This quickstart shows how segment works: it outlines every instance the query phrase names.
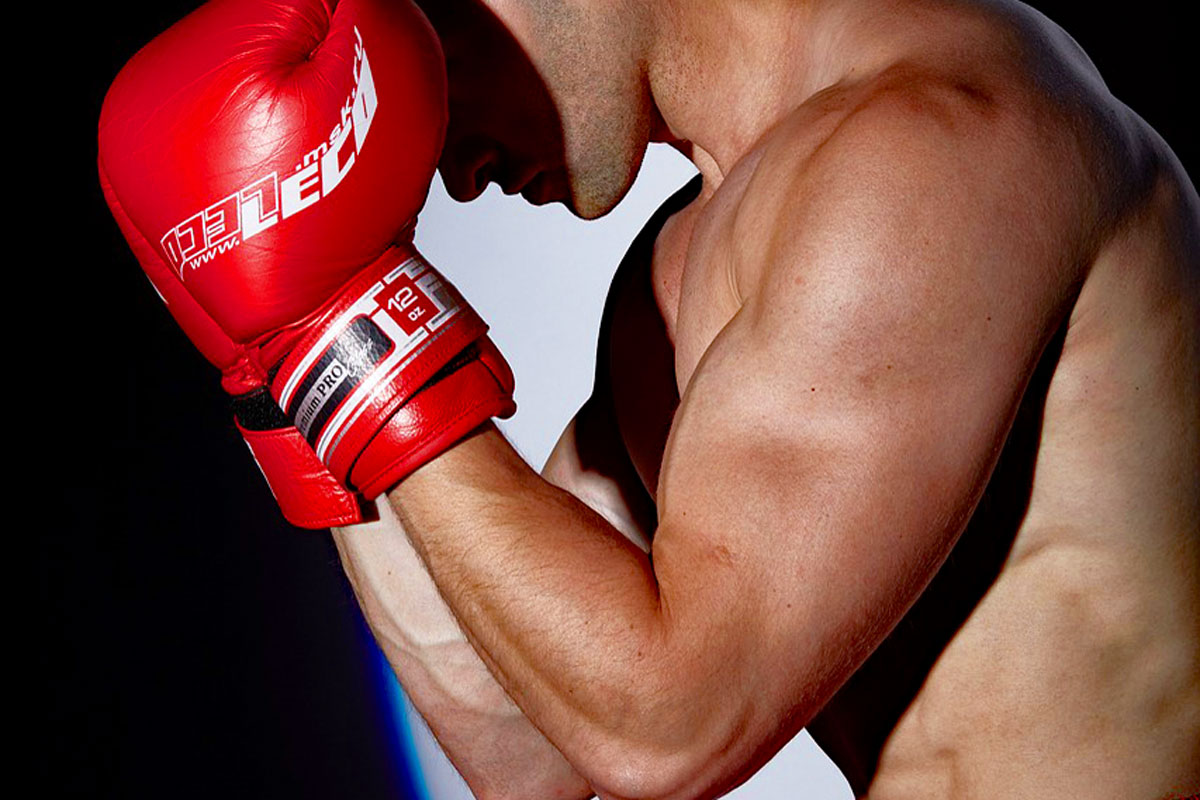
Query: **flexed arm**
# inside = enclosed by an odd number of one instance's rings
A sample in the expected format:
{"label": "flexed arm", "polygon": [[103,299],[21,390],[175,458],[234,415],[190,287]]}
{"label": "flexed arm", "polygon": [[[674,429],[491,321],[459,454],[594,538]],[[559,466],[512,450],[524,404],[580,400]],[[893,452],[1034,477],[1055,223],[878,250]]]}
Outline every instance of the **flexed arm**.
{"label": "flexed arm", "polygon": [[1011,231],[1053,231],[1078,210],[1033,208],[1023,202],[1030,180],[1054,181],[1054,170],[1026,130],[993,149],[979,133],[993,124],[945,86],[888,87],[851,115],[811,157],[782,145],[756,168],[763,182],[748,189],[738,219],[759,219],[729,251],[757,261],[737,265],[739,303],[689,375],[667,447],[658,493],[658,525],[650,555],[628,542],[609,521],[529,470],[498,433],[489,427],[416,472],[388,495],[445,598],[514,700],[603,797],[713,797],[743,780],[811,718],[905,613],[948,553],[984,488],[1034,365],[1069,303],[1072,278],[1045,240]]}

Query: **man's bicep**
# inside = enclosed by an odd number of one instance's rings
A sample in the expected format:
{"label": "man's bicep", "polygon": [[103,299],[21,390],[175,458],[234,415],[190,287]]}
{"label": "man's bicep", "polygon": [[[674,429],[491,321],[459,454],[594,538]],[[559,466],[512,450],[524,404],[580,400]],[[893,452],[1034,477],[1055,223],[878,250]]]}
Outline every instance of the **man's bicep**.
{"label": "man's bicep", "polygon": [[899,145],[881,141],[852,155],[829,146],[790,187],[796,194],[775,197],[773,261],[750,274],[743,305],[707,349],[686,388],[667,450],[659,496],[660,524],[651,552],[671,636],[723,649],[725,663],[740,663],[739,684],[754,687],[762,708],[796,714],[800,724],[823,704],[907,610],[941,563],[969,517],[990,475],[1031,371],[1063,312],[1064,282],[1038,245],[1046,232],[1017,208],[1012,186],[997,186],[983,170],[971,175],[976,153],[946,154],[937,141],[940,125],[925,131],[919,121]]}

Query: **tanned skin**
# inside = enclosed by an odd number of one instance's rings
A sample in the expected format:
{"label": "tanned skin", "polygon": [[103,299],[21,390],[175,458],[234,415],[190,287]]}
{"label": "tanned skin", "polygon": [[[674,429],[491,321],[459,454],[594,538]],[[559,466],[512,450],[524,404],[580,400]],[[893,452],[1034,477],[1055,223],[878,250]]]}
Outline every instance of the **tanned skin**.
{"label": "tanned skin", "polygon": [[[447,48],[453,98],[443,177],[454,196],[470,200],[492,179],[535,202],[560,200],[587,218],[609,210],[628,188],[648,140],[669,141],[694,160],[702,176],[653,219],[620,268],[607,304],[595,393],[571,423],[539,477],[489,425],[391,490],[379,524],[334,532],[344,563],[374,629],[409,693],[479,797],[713,798],[745,780],[805,724],[848,777],[856,795],[871,798],[1156,798],[1200,790],[1200,200],[1169,146],[1110,93],[1074,41],[1038,13],[1013,2],[810,0],[461,0],[426,4]],[[549,100],[493,89],[523,79],[504,49],[524,51]],[[491,50],[470,42],[491,30]]]}

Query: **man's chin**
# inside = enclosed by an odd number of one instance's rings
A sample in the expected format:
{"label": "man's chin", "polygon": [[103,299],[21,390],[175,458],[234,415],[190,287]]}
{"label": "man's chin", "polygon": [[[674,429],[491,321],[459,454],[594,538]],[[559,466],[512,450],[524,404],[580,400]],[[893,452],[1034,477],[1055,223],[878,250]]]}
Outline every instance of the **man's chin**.
{"label": "man's chin", "polygon": [[609,212],[616,204],[615,200],[584,191],[577,191],[569,181],[564,171],[542,173],[522,189],[520,195],[529,203],[536,206],[542,206],[554,203],[560,203],[572,214],[584,220],[591,220],[602,216]]}
{"label": "man's chin", "polygon": [[572,214],[583,220],[593,220],[601,217],[608,213],[612,210],[613,206],[589,208],[586,207],[581,209],[573,204],[564,201],[564,204]]}
{"label": "man's chin", "polygon": [[[582,219],[589,220],[601,217],[613,210],[626,196],[635,182],[645,151],[632,160],[614,158],[603,164],[604,168],[581,169],[568,184],[571,201],[566,205],[574,214]],[[621,164],[624,168],[613,168],[617,164]]]}
{"label": "man's chin", "polygon": [[600,192],[584,188],[572,187],[573,191],[566,192],[562,201],[569,211],[576,216],[584,220],[596,219],[605,215],[614,209],[629,190],[630,186],[624,186],[618,191],[608,191]]}

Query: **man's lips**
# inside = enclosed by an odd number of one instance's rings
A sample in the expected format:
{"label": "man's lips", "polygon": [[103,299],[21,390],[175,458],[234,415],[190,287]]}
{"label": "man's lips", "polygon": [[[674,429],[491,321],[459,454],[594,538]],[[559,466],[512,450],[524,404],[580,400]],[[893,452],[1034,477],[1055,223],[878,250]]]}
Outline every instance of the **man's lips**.
{"label": "man's lips", "polygon": [[540,172],[521,189],[522,198],[534,205],[543,205],[559,198],[560,189],[556,174],[549,172]]}

